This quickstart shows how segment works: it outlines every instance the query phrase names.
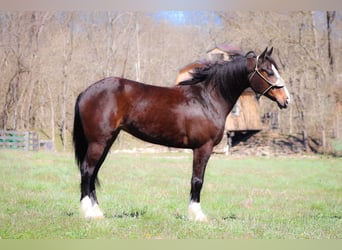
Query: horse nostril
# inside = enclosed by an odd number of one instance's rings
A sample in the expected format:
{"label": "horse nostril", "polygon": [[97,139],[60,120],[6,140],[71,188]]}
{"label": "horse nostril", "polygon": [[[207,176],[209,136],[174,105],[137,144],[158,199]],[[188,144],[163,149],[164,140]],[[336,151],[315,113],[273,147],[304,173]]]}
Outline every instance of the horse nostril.
{"label": "horse nostril", "polygon": [[289,106],[289,102],[288,99],[287,99],[284,104],[284,108],[287,108]]}
{"label": "horse nostril", "polygon": [[291,98],[287,97],[285,102],[286,104],[286,105],[290,104],[290,99]]}

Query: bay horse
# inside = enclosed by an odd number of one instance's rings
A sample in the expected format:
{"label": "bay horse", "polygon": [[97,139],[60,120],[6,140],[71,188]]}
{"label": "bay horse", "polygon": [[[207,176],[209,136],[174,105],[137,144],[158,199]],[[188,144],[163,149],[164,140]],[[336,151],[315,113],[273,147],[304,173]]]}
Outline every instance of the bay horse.
{"label": "bay horse", "polygon": [[193,149],[193,164],[190,194],[190,200],[188,206],[188,216],[190,220],[199,221],[206,221],[207,217],[202,211],[200,204],[200,194],[203,184],[206,166],[214,146],[219,143],[223,135],[226,118],[240,95],[246,87],[251,87],[256,93],[261,94],[276,102],[280,108],[286,108],[290,101],[290,96],[278,71],[277,65],[271,56],[273,49],[266,49],[258,57],[253,51],[249,52],[245,55],[236,56],[232,61],[225,61],[217,63],[206,63],[205,67],[199,67],[192,74],[192,78],[172,87],[164,87],[154,86],[118,77],[109,77],[92,84],[77,97],[74,117],[73,140],[75,151],[75,156],[81,175],[81,210],[84,218],[104,218],[103,214],[99,207],[95,187],[99,170],[116,138],[121,130],[125,131],[138,138],[145,141],[170,147]]}

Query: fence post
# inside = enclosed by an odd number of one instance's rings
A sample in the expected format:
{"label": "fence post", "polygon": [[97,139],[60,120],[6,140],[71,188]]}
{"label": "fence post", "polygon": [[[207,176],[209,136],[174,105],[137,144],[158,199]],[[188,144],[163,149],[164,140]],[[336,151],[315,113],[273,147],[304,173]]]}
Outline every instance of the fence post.
{"label": "fence post", "polygon": [[29,150],[30,140],[29,136],[29,132],[25,132],[25,137],[24,135],[25,141],[25,146],[24,150],[27,151]]}
{"label": "fence post", "polygon": [[38,133],[34,132],[30,132],[31,137],[32,136],[31,140],[32,148],[33,151],[38,151],[39,149],[39,137]]}

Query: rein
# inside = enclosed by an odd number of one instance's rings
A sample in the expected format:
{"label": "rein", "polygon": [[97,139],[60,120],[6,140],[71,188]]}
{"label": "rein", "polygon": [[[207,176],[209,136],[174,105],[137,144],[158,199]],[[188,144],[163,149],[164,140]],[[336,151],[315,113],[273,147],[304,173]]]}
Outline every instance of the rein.
{"label": "rein", "polygon": [[252,80],[256,73],[259,76],[270,85],[270,86],[263,91],[263,92],[257,94],[264,95],[273,88],[276,87],[280,88],[284,87],[284,84],[278,83],[278,81],[275,83],[273,83],[262,75],[258,69],[258,62],[259,56],[257,56],[256,59],[256,63],[255,70],[249,74],[248,78],[250,83]]}

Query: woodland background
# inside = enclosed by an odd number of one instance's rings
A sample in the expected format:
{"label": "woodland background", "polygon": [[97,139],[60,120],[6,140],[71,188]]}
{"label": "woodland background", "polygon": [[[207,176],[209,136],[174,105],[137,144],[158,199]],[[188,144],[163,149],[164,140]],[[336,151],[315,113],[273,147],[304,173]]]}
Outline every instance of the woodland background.
{"label": "woodland background", "polygon": [[[202,11],[174,12],[80,12],[65,11],[47,12],[27,11],[23,12],[0,12],[0,129],[39,131],[41,137],[60,142],[64,150],[70,149],[74,105],[77,95],[93,82],[108,76],[119,76],[156,85],[170,86],[174,84],[178,69],[191,62],[206,57],[206,52],[217,44],[227,43],[236,45],[246,52],[250,50],[260,53],[268,46],[275,46],[274,55],[292,96],[292,103],[287,110],[279,111],[281,133],[302,136],[304,141],[307,137],[317,138],[325,148],[331,140],[341,138],[342,134],[342,12],[334,11],[254,12],[224,12]],[[261,103],[262,114],[268,112],[278,112],[278,107],[264,98]]]}

